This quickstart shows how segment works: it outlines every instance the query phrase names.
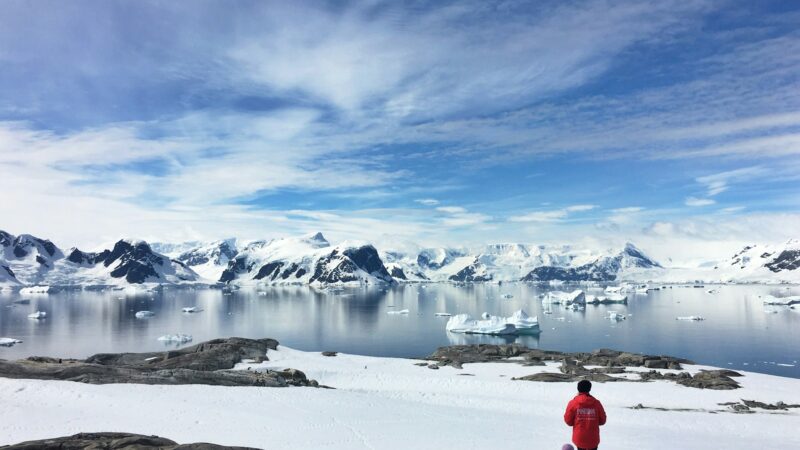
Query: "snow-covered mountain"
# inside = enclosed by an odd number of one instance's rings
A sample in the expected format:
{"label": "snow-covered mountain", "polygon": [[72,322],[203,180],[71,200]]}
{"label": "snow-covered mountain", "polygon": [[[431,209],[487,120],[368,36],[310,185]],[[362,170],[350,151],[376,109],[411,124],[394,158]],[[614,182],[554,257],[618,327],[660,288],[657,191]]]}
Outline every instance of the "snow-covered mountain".
{"label": "snow-covered mountain", "polygon": [[713,268],[713,272],[720,281],[757,282],[800,282],[800,240],[793,239],[779,245],[762,245],[754,244],[746,246],[736,253],[728,260],[720,262]]}
{"label": "snow-covered mountain", "polygon": [[394,278],[412,281],[430,280],[435,281],[474,282],[523,281],[545,282],[554,280],[567,281],[613,281],[627,276],[642,275],[653,269],[660,269],[661,265],[647,256],[632,244],[627,244],[623,249],[598,251],[568,246],[552,246],[506,243],[488,245],[470,249],[448,249],[444,248],[424,249],[415,254],[402,254],[398,252],[384,252],[387,268]]}
{"label": "snow-covered mountain", "polygon": [[176,245],[162,244],[158,244],[158,248],[162,248],[168,250],[165,254],[184,264],[196,272],[202,277],[208,280],[214,281],[218,281],[231,260],[238,254],[237,243],[237,239],[232,238],[207,243],[197,242],[187,243]]}
{"label": "snow-covered mountain", "polygon": [[114,286],[149,283],[158,284],[177,284],[199,282],[201,277],[182,263],[155,252],[144,241],[120,240],[112,248],[97,252],[84,252],[74,247],[65,253],[51,241],[26,234],[15,236],[0,230],[0,285],[8,287],[38,284],[63,287],[74,286]]}
{"label": "snow-covered mountain", "polygon": [[800,240],[791,240],[780,245],[749,244],[727,260],[695,267],[664,267],[632,243],[616,248],[599,250],[566,245],[533,245],[513,243],[494,244],[468,248],[424,248],[411,251],[392,250],[380,252],[371,244],[363,242],[348,242],[332,245],[319,233],[304,236],[242,243],[235,239],[175,244],[161,243],[150,245],[143,241],[120,240],[107,249],[96,252],[85,252],[75,248],[63,251],[51,241],[26,234],[15,236],[0,230],[0,289],[11,289],[33,285],[89,287],[170,284],[209,285],[220,283],[243,285],[266,284],[371,284],[401,282],[490,282],[513,281],[540,282],[618,282],[623,281],[800,283]]}
{"label": "snow-covered mountain", "polygon": [[0,263],[0,290],[17,287],[22,285],[16,278],[14,272],[6,265]]}
{"label": "snow-covered mountain", "polygon": [[219,281],[226,283],[241,284],[355,284],[367,284],[390,283],[394,281],[386,269],[376,249],[370,244],[346,242],[336,246],[331,246],[321,233],[294,238],[287,238],[253,242],[243,247],[236,257],[229,262]]}

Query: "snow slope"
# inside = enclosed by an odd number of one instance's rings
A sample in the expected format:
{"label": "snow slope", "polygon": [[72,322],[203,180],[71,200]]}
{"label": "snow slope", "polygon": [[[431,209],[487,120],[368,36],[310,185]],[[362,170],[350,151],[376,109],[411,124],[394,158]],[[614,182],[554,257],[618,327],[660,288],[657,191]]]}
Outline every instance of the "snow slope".
{"label": "snow slope", "polygon": [[[340,354],[333,358],[281,347],[267,355],[271,360],[252,368],[297,368],[335,390],[306,388],[255,388],[200,386],[92,385],[68,382],[0,379],[0,445],[88,431],[121,431],[160,435],[183,443],[200,441],[267,448],[318,449],[472,449],[498,448],[557,449],[570,440],[571,431],[562,420],[565,405],[575,394],[574,383],[545,383],[510,380],[539,371],[559,371],[555,366],[529,367],[506,363],[465,364],[462,370],[446,367],[436,370],[415,366],[413,360],[368,357]],[[742,398],[770,402],[800,403],[800,380],[745,372],[741,389],[730,391],[697,390],[665,381],[645,383],[595,383],[592,393],[604,403],[609,422],[601,429],[601,449],[632,450],[668,448],[706,450],[712,442],[714,448],[797,448],[800,438],[794,431],[800,415],[796,409],[788,413],[733,414],[728,412],[635,410],[629,408],[639,403],[653,407],[725,410],[718,403],[737,402]],[[701,366],[688,366],[687,370],[698,371]]]}
{"label": "snow slope", "polygon": [[202,244],[186,249],[178,254],[173,256],[176,260],[182,262],[207,280],[218,281],[228,264],[238,253],[236,238],[228,239]]}

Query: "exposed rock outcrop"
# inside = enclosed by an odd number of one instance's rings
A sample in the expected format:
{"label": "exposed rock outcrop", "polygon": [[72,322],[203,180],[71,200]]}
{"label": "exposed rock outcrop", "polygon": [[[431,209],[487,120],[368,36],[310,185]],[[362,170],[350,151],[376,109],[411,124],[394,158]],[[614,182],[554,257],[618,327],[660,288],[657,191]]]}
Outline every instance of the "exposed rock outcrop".
{"label": "exposed rock outcrop", "polygon": [[307,379],[304,373],[295,369],[262,372],[258,371],[231,370],[238,363],[245,359],[260,361],[267,360],[267,351],[277,349],[278,341],[271,339],[226,338],[213,340],[178,350],[164,352],[97,354],[83,360],[32,357],[12,362],[0,359],[0,376],[10,378],[61,380],[97,384],[124,383],[147,384],[198,384],[232,386],[259,386],[274,387],[297,386],[318,386],[316,381]]}
{"label": "exposed rock outcrop", "polygon": [[258,450],[250,447],[240,447],[224,446],[206,443],[178,444],[174,441],[156,436],[148,436],[130,433],[116,432],[101,432],[97,433],[81,433],[70,436],[23,442],[7,446],[0,446],[0,449],[9,450],[68,450],[91,449],[139,450]]}

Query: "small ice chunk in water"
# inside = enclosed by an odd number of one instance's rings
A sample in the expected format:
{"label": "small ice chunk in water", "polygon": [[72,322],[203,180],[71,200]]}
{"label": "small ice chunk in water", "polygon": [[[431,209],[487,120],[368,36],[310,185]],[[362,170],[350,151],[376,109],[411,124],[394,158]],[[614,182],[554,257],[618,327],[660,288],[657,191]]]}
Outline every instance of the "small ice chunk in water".
{"label": "small ice chunk in water", "polygon": [[692,315],[694,316],[685,316],[677,317],[676,320],[689,321],[701,321],[706,320],[701,316],[696,316]]}
{"label": "small ice chunk in water", "polygon": [[158,338],[159,341],[171,343],[185,343],[190,342],[194,339],[191,335],[183,334],[168,334],[170,335],[165,335]]}
{"label": "small ice chunk in water", "polygon": [[151,311],[145,310],[143,311],[139,311],[135,313],[135,317],[140,319],[145,318],[147,318],[155,316],[155,313]]}
{"label": "small ice chunk in water", "polygon": [[409,310],[407,309],[402,309],[404,310],[392,311],[388,311],[387,314],[394,315],[405,315],[409,314]]}
{"label": "small ice chunk in water", "polygon": [[191,307],[184,307],[182,308],[182,312],[187,313],[194,313],[202,311],[203,310],[197,307],[193,306]]}
{"label": "small ice chunk in water", "polygon": [[435,316],[443,317],[447,317],[451,316],[451,314],[446,312],[439,312],[435,313]]}
{"label": "small ice chunk in water", "polygon": [[35,319],[42,319],[46,317],[47,315],[47,313],[42,311],[38,311],[37,309],[37,311],[33,313],[28,315],[28,318]]}
{"label": "small ice chunk in water", "polygon": [[23,342],[23,341],[17,339],[5,337],[1,338],[0,339],[0,346],[9,347],[10,347]]}

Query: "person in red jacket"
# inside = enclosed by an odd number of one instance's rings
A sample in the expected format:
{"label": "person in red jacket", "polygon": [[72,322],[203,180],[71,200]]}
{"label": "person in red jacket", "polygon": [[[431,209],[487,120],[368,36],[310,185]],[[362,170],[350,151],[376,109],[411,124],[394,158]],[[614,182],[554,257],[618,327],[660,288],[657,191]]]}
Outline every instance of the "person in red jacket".
{"label": "person in red jacket", "polygon": [[596,450],[600,442],[599,426],[606,424],[606,414],[601,403],[595,398],[588,393],[591,391],[591,382],[587,380],[583,380],[578,383],[578,394],[568,404],[564,417],[565,423],[573,428],[573,433],[572,440],[578,450]]}

